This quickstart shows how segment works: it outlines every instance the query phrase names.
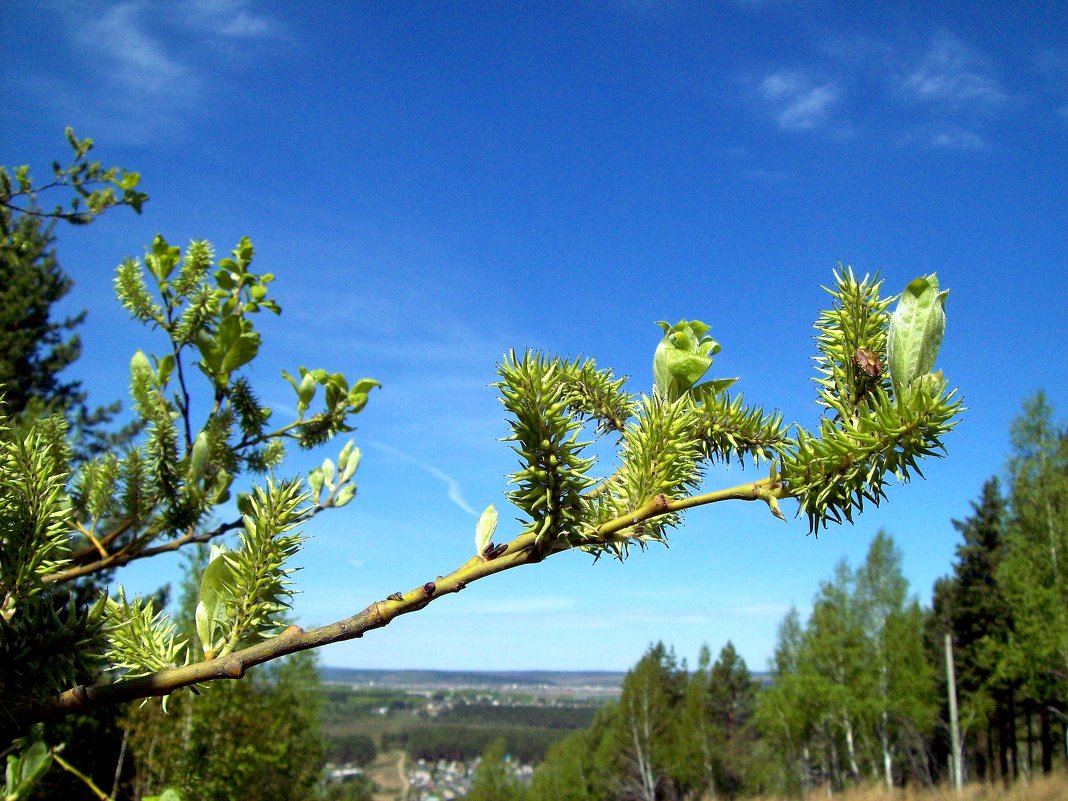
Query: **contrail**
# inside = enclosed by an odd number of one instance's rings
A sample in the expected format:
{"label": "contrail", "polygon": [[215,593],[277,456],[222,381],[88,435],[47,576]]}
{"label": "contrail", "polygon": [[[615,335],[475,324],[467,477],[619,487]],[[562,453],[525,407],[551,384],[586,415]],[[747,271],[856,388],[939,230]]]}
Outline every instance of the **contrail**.
{"label": "contrail", "polygon": [[459,482],[451,476],[433,465],[415,458],[408,454],[391,446],[377,442],[371,442],[370,445],[375,448],[384,451],[401,460],[409,463],[430,474],[446,485],[448,497],[454,504],[467,513],[476,517],[480,514],[469,505],[463,497]]}

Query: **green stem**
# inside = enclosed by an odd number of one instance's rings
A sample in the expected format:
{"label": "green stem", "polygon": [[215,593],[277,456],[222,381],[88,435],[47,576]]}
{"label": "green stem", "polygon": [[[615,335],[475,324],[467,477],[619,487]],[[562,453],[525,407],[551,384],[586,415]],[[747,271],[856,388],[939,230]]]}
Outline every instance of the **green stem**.
{"label": "green stem", "polygon": [[100,801],[114,801],[114,799],[102,790],[86,775],[61,757],[58,751],[53,751],[52,756],[63,769],[70,773],[83,782]]}

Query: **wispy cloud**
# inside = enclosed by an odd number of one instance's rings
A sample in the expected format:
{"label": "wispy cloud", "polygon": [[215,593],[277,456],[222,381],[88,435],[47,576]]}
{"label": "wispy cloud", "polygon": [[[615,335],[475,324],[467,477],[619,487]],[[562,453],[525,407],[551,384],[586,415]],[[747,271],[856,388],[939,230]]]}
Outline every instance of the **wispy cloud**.
{"label": "wispy cloud", "polygon": [[903,87],[908,95],[918,101],[935,105],[950,111],[973,110],[986,110],[1004,104],[1009,97],[983,57],[952,35],[942,34],[934,39],[920,61],[906,76]]}
{"label": "wispy cloud", "polygon": [[226,37],[242,39],[252,39],[283,36],[283,29],[275,19],[265,14],[254,11],[249,0],[189,0],[184,4],[185,10],[184,17],[188,22],[206,31],[212,31]]}
{"label": "wispy cloud", "polygon": [[389,454],[402,461],[406,462],[431,475],[445,484],[449,500],[466,513],[476,517],[480,514],[468,504],[464,497],[458,480],[444,471],[431,464],[416,458],[398,449],[380,442],[371,442],[370,446]]}
{"label": "wispy cloud", "polygon": [[839,101],[841,94],[840,89],[833,82],[817,83],[800,71],[780,70],[767,75],[758,86],[758,95],[770,108],[778,126],[783,130],[796,131],[810,130],[824,126],[828,120],[830,113]]}
{"label": "wispy cloud", "polygon": [[125,2],[103,10],[75,28],[74,39],[83,48],[97,48],[102,41],[109,42],[108,55],[101,63],[115,89],[140,96],[147,96],[178,92],[184,95],[195,92],[198,87],[198,79],[190,74],[190,70],[169,54],[160,39],[149,32],[143,25],[143,7],[138,2]]}
{"label": "wispy cloud", "polygon": [[181,135],[212,106],[209,95],[226,82],[220,73],[245,56],[231,45],[235,37],[245,41],[285,38],[280,23],[265,14],[255,12],[248,0],[181,0],[163,5],[140,0],[123,0],[119,2],[59,5],[59,40],[73,51],[83,67],[77,75],[40,73],[26,76],[25,83],[41,108],[52,108],[65,119],[112,141],[138,144]]}

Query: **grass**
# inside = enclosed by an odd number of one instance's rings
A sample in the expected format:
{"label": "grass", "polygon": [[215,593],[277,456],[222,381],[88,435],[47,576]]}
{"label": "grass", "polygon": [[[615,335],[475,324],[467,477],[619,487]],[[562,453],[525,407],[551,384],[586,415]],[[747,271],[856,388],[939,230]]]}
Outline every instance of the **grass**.
{"label": "grass", "polygon": [[[1063,772],[1019,782],[1007,789],[1000,785],[994,786],[976,783],[965,786],[959,794],[950,787],[942,786],[930,789],[920,787],[901,789],[888,792],[882,787],[857,788],[831,797],[832,801],[1068,801],[1068,775]],[[819,801],[829,798],[825,792],[820,791],[811,793],[807,801]]]}

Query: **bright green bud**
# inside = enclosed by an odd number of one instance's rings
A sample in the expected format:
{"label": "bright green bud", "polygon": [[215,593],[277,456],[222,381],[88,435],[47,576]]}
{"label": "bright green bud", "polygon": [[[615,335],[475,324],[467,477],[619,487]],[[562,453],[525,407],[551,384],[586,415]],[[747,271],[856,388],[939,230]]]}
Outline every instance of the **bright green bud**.
{"label": "bright green bud", "polygon": [[494,505],[490,504],[482,513],[476,526],[475,540],[476,554],[481,555],[490,544],[498,522],[498,513]]}
{"label": "bright green bud", "polygon": [[900,404],[908,399],[914,381],[923,376],[932,372],[943,337],[946,319],[944,308],[948,290],[940,291],[935,273],[911,281],[900,297],[897,307],[890,319],[887,347],[887,361],[896,399]]}

